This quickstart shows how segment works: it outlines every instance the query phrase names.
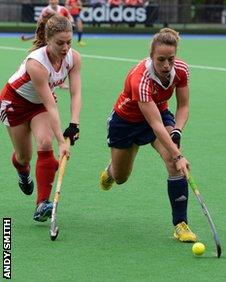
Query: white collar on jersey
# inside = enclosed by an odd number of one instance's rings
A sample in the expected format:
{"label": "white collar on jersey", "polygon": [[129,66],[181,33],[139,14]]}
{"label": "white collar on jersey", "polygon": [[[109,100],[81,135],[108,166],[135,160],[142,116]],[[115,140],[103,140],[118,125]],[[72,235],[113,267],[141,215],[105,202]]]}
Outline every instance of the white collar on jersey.
{"label": "white collar on jersey", "polygon": [[147,58],[145,64],[146,67],[149,73],[151,78],[157,82],[164,90],[167,90],[172,84],[176,73],[174,68],[173,66],[170,72],[170,76],[169,85],[166,87],[163,85],[161,81],[155,73],[153,65],[153,62],[151,58]]}

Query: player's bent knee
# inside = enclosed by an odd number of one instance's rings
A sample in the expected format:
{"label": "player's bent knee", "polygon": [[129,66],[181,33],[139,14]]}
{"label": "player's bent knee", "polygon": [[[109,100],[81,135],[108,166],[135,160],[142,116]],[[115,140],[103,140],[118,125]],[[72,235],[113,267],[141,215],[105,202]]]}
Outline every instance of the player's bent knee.
{"label": "player's bent knee", "polygon": [[38,150],[45,151],[52,150],[52,138],[48,138],[44,139],[39,142],[38,143]]}

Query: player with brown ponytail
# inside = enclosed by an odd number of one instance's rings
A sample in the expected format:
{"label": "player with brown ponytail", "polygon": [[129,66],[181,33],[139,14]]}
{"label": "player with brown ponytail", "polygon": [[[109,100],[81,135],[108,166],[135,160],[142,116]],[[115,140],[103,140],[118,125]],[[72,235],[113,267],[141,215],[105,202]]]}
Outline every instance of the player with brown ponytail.
{"label": "player with brown ponytail", "polygon": [[[22,63],[19,68],[10,78],[1,92],[0,99],[1,104],[0,109],[1,120],[6,126],[14,148],[14,152],[12,158],[12,162],[17,171],[19,179],[19,186],[24,194],[31,195],[34,187],[34,183],[31,176],[30,165],[33,147],[32,142],[32,137],[35,140],[37,149],[36,173],[37,190],[36,209],[33,217],[35,221],[45,221],[51,216],[52,208],[52,204],[49,200],[54,179],[58,166],[58,160],[55,158],[53,150],[53,137],[57,139],[60,161],[65,154],[69,157],[69,149],[65,141],[65,137],[69,137],[72,145],[78,139],[79,129],[79,116],[81,104],[81,80],[80,76],[81,60],[79,53],[71,49],[72,39],[72,26],[70,21],[65,17],[53,14],[43,18],[39,23],[36,31],[36,35],[32,50]],[[56,97],[54,93],[55,87],[63,83],[67,76],[69,78],[70,92],[70,103],[71,117],[67,129],[62,134],[61,123],[58,108],[56,102]]]}

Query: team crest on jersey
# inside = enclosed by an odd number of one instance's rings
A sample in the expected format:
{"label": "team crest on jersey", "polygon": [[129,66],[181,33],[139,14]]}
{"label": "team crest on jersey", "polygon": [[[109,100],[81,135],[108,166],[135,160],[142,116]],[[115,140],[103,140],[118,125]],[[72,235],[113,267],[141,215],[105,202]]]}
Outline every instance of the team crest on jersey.
{"label": "team crest on jersey", "polygon": [[132,100],[129,98],[125,98],[118,106],[119,109],[121,109],[124,105],[130,101]]}

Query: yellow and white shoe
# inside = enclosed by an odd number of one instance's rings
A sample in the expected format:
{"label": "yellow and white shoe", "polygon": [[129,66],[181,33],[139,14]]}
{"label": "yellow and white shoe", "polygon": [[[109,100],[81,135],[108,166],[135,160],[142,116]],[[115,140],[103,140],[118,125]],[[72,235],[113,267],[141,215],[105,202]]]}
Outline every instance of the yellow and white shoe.
{"label": "yellow and white shoe", "polygon": [[185,222],[181,222],[175,226],[174,237],[176,239],[182,242],[196,242],[197,240],[197,238],[195,234],[193,233]]}
{"label": "yellow and white shoe", "polygon": [[107,169],[103,171],[100,176],[100,185],[101,189],[106,191],[111,189],[115,181],[114,180],[108,173]]}
{"label": "yellow and white shoe", "polygon": [[82,47],[86,46],[86,42],[82,41],[78,41],[77,44],[77,46]]}

